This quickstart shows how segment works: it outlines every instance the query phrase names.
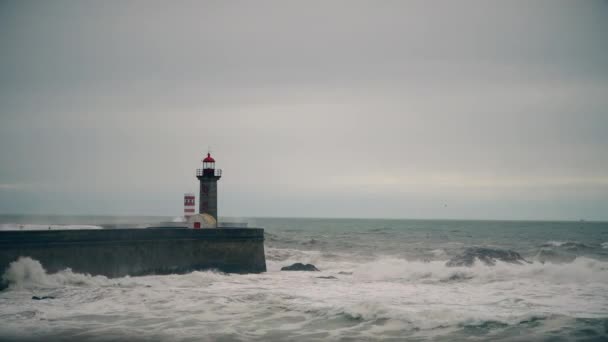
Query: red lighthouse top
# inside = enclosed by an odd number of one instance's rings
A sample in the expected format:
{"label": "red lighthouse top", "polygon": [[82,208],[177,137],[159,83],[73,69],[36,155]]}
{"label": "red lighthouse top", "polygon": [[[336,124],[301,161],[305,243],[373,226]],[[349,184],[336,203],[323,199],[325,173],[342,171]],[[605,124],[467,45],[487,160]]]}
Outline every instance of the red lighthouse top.
{"label": "red lighthouse top", "polygon": [[215,158],[211,157],[210,153],[207,153],[207,157],[202,160],[203,164],[203,169],[197,169],[197,178],[201,179],[203,178],[205,179],[212,178],[216,180],[220,179],[222,172],[223,171],[219,169],[215,169]]}
{"label": "red lighthouse top", "polygon": [[208,153],[206,158],[204,159],[203,160],[204,163],[213,163],[216,161],[211,157],[210,153]]}

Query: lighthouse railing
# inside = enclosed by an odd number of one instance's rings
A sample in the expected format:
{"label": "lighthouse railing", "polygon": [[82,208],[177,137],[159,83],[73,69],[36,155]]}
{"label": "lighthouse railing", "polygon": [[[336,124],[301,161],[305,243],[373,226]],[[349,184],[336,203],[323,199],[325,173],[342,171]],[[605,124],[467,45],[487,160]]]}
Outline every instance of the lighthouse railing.
{"label": "lighthouse railing", "polygon": [[215,177],[221,177],[222,175],[222,170],[220,169],[197,169],[196,171],[196,175],[197,177],[211,175]]}

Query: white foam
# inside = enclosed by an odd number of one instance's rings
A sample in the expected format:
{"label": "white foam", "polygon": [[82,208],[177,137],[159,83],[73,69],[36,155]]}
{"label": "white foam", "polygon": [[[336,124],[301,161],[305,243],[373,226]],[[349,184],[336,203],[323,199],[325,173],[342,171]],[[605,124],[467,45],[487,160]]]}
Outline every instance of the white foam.
{"label": "white foam", "polygon": [[601,245],[603,249],[608,249],[608,242],[603,242]]}
{"label": "white foam", "polygon": [[297,262],[313,264],[323,271],[332,272],[352,272],[354,277],[361,281],[422,281],[429,282],[452,281],[472,279],[478,282],[485,282],[498,281],[506,279],[532,279],[570,283],[608,282],[608,262],[601,261],[586,257],[576,257],[573,261],[568,263],[535,262],[530,263],[516,264],[498,261],[495,266],[487,266],[480,262],[476,262],[472,267],[447,267],[443,260],[431,261],[409,260],[388,256],[382,257],[372,260],[365,260],[351,256],[343,256],[335,260],[329,260],[319,251],[307,251],[291,249],[270,248],[266,247],[268,270],[273,271],[279,271],[281,267],[293,264]]}
{"label": "white foam", "polygon": [[543,245],[550,246],[559,247],[568,242],[558,241],[550,240],[552,241],[548,241]]}
{"label": "white foam", "polygon": [[79,230],[100,229],[104,229],[100,226],[90,225],[52,225],[30,224],[24,224],[8,223],[0,224],[0,231],[9,231],[22,230],[26,231],[31,230]]}
{"label": "white foam", "polygon": [[[317,340],[360,339],[379,339],[414,331],[423,338],[445,334],[464,324],[475,324],[491,321],[515,324],[531,317],[563,316],[589,318],[608,316],[608,263],[581,257],[568,264],[537,263],[518,265],[499,262],[493,267],[477,263],[470,267],[446,267],[442,261],[420,262],[386,256],[366,261],[354,260],[351,256],[332,259],[323,258],[323,252],[267,248],[273,259],[268,261],[269,272],[261,274],[231,275],[212,272],[195,272],[185,275],[153,276],[111,279],[74,273],[68,270],[48,275],[37,261],[25,257],[13,263],[4,276],[12,288],[0,294],[1,309],[4,319],[0,333],[13,329],[44,334],[57,334],[57,322],[69,322],[71,330],[80,333],[85,338],[89,332],[122,338],[188,340],[213,340],[221,337],[244,340],[310,340],[308,333],[320,334]],[[32,304],[30,293],[22,294],[23,289],[33,291],[49,287],[59,291],[59,299]],[[314,263],[322,272],[283,272],[279,268],[294,262]],[[317,277],[330,275],[338,279],[321,279]],[[39,319],[31,319],[33,310]]]}
{"label": "white foam", "polygon": [[8,283],[11,288],[21,288],[55,287],[59,287],[67,285],[76,285],[80,286],[85,285],[98,286],[108,283],[108,278],[101,276],[94,277],[86,274],[74,273],[69,269],[53,274],[48,274],[39,261],[26,257],[21,257],[16,261],[12,262],[3,274],[2,279],[4,282]]}
{"label": "white foam", "polygon": [[434,256],[438,258],[442,257],[443,258],[447,257],[447,254],[445,250],[443,249],[435,249],[430,251],[430,253]]}

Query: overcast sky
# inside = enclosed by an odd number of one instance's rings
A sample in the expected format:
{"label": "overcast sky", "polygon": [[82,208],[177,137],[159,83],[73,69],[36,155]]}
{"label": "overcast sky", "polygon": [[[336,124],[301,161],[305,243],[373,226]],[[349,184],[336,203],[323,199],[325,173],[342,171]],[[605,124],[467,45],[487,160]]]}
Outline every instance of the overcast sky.
{"label": "overcast sky", "polygon": [[219,185],[219,213],[225,216],[257,216],[608,220],[608,1],[489,1],[0,1],[0,213],[155,215],[180,215],[183,193],[198,189],[194,172],[209,147],[224,173]]}

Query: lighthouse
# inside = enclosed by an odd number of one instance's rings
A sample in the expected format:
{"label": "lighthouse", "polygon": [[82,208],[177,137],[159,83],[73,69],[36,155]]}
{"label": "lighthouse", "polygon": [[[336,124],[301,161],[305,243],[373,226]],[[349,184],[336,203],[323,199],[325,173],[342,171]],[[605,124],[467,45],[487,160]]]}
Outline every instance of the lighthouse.
{"label": "lighthouse", "polygon": [[199,214],[210,214],[216,221],[218,220],[217,205],[217,181],[221,178],[222,170],[215,168],[215,159],[208,153],[206,158],[202,160],[203,164],[203,168],[196,171],[196,176],[200,183],[199,210]]}

